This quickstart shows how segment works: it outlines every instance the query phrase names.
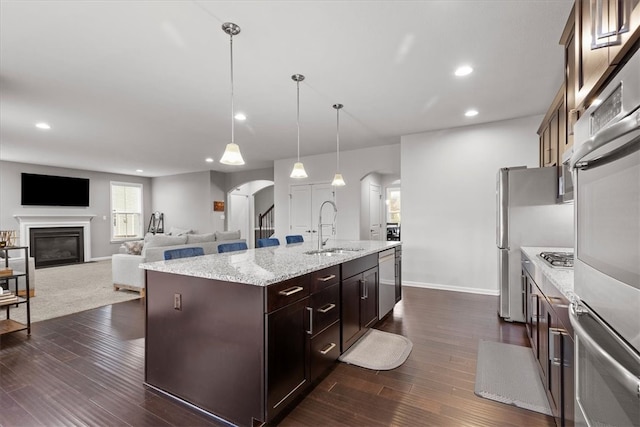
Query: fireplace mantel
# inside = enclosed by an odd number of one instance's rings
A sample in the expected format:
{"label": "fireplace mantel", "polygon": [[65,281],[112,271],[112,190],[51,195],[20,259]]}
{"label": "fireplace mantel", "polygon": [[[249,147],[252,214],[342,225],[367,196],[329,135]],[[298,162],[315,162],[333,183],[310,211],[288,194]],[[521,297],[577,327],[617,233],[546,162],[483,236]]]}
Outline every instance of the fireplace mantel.
{"label": "fireplace mantel", "polygon": [[97,215],[91,214],[81,214],[77,215],[71,214],[22,214],[13,216],[19,222],[19,237],[21,246],[30,246],[30,229],[42,227],[83,227],[84,246],[83,244],[85,262],[91,261],[91,243],[90,239],[91,235],[90,222]]}
{"label": "fireplace mantel", "polygon": [[45,220],[54,221],[74,221],[78,220],[83,221],[90,221],[97,215],[91,214],[84,214],[80,215],[68,214],[23,214],[19,215],[12,215],[19,223],[25,221],[47,221]]}

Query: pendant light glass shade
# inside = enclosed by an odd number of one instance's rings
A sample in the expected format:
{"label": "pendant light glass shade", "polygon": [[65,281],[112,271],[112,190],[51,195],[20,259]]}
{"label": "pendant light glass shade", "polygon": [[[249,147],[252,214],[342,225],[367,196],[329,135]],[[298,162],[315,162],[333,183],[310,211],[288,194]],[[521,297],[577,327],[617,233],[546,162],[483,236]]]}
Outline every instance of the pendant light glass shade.
{"label": "pendant light glass shade", "polygon": [[244,165],[245,163],[240,152],[240,148],[234,141],[234,128],[235,124],[234,113],[234,96],[233,63],[233,36],[240,33],[240,27],[233,23],[227,22],[222,25],[223,31],[230,36],[230,45],[231,95],[231,143],[227,144],[220,163],[228,165]]}
{"label": "pendant light glass shade", "polygon": [[303,164],[300,160],[300,137],[299,114],[299,82],[304,80],[304,76],[300,74],[296,74],[291,77],[297,84],[297,161],[294,166],[290,175],[291,178],[300,179],[308,177]]}
{"label": "pendant light glass shade", "polygon": [[339,173],[339,112],[342,107],[343,109],[343,104],[334,104],[332,108],[336,109],[337,115],[337,138],[336,136],[337,144],[337,154],[336,158],[337,160],[336,175],[335,173],[331,186],[345,186],[346,184],[343,178],[341,173]]}
{"label": "pendant light glass shade", "polygon": [[342,176],[342,174],[338,173],[337,172],[334,176],[331,186],[345,186],[346,184]]}
{"label": "pendant light glass shade", "polygon": [[290,175],[291,178],[307,178],[308,176],[304,168],[303,163],[299,162],[296,162],[293,167],[293,169]]}
{"label": "pendant light glass shade", "polygon": [[240,152],[239,146],[234,143],[230,143],[226,145],[226,148],[220,161],[220,163],[230,165],[244,165],[245,163]]}

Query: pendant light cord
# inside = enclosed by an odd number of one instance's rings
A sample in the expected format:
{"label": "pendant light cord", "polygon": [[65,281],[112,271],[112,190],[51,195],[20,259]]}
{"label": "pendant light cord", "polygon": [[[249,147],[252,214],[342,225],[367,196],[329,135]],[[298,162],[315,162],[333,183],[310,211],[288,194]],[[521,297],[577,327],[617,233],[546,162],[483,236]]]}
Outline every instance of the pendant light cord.
{"label": "pendant light cord", "polygon": [[233,61],[233,35],[230,34],[230,54],[231,86],[231,119],[232,123],[231,130],[231,143],[234,143],[234,94]]}
{"label": "pendant light cord", "polygon": [[299,116],[299,110],[300,112],[299,103],[299,81],[296,81],[297,87],[297,155],[298,163],[300,160],[300,135]]}
{"label": "pendant light cord", "polygon": [[340,150],[339,145],[339,113],[340,109],[338,107],[337,112],[337,167],[336,172],[338,173],[340,169],[339,166],[339,154]]}

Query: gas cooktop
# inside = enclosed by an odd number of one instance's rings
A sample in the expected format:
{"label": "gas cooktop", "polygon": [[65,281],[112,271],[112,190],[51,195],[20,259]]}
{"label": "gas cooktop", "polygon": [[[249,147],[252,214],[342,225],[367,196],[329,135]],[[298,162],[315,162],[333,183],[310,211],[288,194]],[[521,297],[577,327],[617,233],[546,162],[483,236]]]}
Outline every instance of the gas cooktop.
{"label": "gas cooktop", "polygon": [[570,252],[542,252],[538,255],[553,267],[565,267],[572,268],[573,266],[574,254]]}

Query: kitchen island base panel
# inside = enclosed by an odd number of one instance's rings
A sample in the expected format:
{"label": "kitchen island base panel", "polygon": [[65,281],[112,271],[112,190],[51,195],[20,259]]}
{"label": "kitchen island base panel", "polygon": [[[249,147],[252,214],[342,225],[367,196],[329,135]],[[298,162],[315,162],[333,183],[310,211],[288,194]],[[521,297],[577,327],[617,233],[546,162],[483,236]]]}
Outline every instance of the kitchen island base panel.
{"label": "kitchen island base panel", "polygon": [[[239,425],[251,425],[254,419],[260,420],[265,412],[261,398],[261,392],[264,388],[264,355],[262,351],[264,339],[264,297],[263,288],[254,286],[153,271],[147,271],[147,280],[146,299],[147,313],[145,351],[145,382],[149,385],[188,402],[205,411]],[[179,309],[174,308],[177,294],[181,302]]]}

